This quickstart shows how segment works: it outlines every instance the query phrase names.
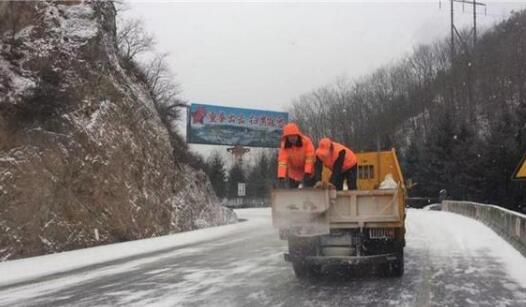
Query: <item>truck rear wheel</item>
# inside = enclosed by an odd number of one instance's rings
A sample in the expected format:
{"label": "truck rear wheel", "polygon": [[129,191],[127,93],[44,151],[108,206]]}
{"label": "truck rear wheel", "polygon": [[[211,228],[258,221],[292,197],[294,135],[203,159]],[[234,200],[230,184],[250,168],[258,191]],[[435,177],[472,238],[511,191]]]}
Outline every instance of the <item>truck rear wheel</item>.
{"label": "truck rear wheel", "polygon": [[386,270],[385,272],[387,277],[401,277],[404,273],[404,256],[403,249],[397,253],[397,257],[395,261],[390,262],[386,264]]}
{"label": "truck rear wheel", "polygon": [[300,261],[294,261],[293,263],[292,261],[293,269],[297,278],[303,279],[311,277],[315,277],[321,274],[321,267],[318,265],[307,264]]}
{"label": "truck rear wheel", "polygon": [[313,238],[293,237],[289,237],[288,242],[289,252],[292,257],[299,257],[312,256],[316,255],[316,253],[318,242],[318,238]]}
{"label": "truck rear wheel", "polygon": [[290,236],[288,241],[289,245],[289,255],[293,258],[292,263],[295,274],[300,279],[317,276],[321,273],[321,266],[304,262],[302,258],[309,256],[314,256],[317,254],[318,238],[308,238],[294,237]]}

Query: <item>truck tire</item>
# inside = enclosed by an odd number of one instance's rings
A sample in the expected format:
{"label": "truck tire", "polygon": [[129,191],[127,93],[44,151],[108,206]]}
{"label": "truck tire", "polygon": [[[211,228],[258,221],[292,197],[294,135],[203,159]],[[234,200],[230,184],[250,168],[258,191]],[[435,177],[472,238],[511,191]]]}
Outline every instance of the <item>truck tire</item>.
{"label": "truck tire", "polygon": [[403,249],[397,253],[397,258],[395,261],[388,263],[386,268],[386,272],[385,272],[387,277],[399,277],[403,276],[404,272],[404,256]]}
{"label": "truck tire", "polygon": [[318,265],[307,264],[300,261],[293,261],[292,264],[294,272],[297,278],[302,279],[319,276],[321,273],[321,267]]}
{"label": "truck tire", "polygon": [[305,263],[303,260],[304,257],[311,256],[315,256],[317,248],[318,240],[317,238],[302,238],[290,236],[288,241],[289,249],[289,254],[293,259],[292,261],[293,269],[297,278],[302,279],[311,277],[315,277],[321,273],[321,266],[313,264]]}
{"label": "truck tire", "polygon": [[294,237],[290,236],[288,240],[289,253],[292,257],[297,258],[297,257],[301,258],[307,256],[312,256],[316,255],[316,251],[318,242],[318,238],[304,238]]}

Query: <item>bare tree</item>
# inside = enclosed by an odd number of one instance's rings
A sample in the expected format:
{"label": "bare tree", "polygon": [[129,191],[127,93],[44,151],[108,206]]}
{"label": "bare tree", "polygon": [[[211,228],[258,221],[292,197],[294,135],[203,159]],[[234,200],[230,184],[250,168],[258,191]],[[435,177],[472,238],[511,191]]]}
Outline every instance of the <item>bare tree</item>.
{"label": "bare tree", "polygon": [[175,78],[169,67],[167,60],[169,54],[165,53],[160,54],[156,54],[144,68],[145,72],[146,80],[154,100],[162,102],[167,102],[175,99],[180,94],[179,85],[174,80]]}
{"label": "bare tree", "polygon": [[156,54],[143,68],[147,85],[160,116],[164,123],[171,129],[172,122],[180,118],[180,110],[187,107],[187,103],[178,98],[180,92],[179,85],[174,81],[175,79],[174,75],[169,68],[167,60],[168,54],[164,53],[162,54]]}
{"label": "bare tree", "polygon": [[117,35],[117,43],[122,59],[128,63],[130,63],[134,61],[138,55],[152,50],[155,44],[155,40],[153,35],[146,32],[142,20],[138,19],[127,19],[120,22],[122,24],[119,28]]}
{"label": "bare tree", "polygon": [[24,11],[24,3],[13,1],[0,2],[0,33],[5,33],[6,31],[9,35],[9,38],[7,36],[4,38],[8,38],[5,42],[9,42],[12,48],[14,48],[16,44],[16,33],[20,30],[21,24],[22,14]]}

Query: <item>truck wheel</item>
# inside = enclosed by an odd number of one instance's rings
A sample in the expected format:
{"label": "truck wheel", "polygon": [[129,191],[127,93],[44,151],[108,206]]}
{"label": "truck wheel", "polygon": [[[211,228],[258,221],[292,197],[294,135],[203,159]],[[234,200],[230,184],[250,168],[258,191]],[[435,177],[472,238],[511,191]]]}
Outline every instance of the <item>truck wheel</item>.
{"label": "truck wheel", "polygon": [[389,277],[401,277],[404,273],[404,257],[403,248],[402,251],[398,252],[397,259],[394,261],[387,264],[386,271],[386,275]]}
{"label": "truck wheel", "polygon": [[308,266],[303,263],[295,261],[295,262],[292,263],[293,269],[296,276],[296,277],[301,279],[309,277]]}
{"label": "truck wheel", "polygon": [[318,242],[318,238],[300,238],[291,236],[288,240],[289,246],[289,252],[290,256],[294,259],[292,262],[293,268],[296,276],[301,279],[316,276],[321,274],[321,266],[319,265],[305,263],[302,259],[308,256],[315,256],[317,248]]}
{"label": "truck wheel", "polygon": [[293,265],[293,269],[297,278],[302,279],[319,276],[321,273],[321,267],[318,265],[314,265],[306,264],[302,262],[298,261],[295,261],[291,264]]}
{"label": "truck wheel", "polygon": [[301,257],[317,255],[316,254],[317,239],[308,238],[289,237],[288,243],[290,255],[294,257]]}

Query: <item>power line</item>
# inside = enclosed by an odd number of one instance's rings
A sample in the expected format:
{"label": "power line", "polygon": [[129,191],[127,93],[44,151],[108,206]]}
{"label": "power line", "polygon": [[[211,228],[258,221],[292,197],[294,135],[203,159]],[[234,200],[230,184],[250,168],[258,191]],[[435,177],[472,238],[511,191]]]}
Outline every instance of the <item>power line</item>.
{"label": "power line", "polygon": [[[455,25],[455,8],[454,3],[462,3],[463,7],[466,3],[472,5],[473,21],[473,25],[471,30],[468,36],[472,36],[473,42],[473,48],[475,48],[477,41],[477,6],[484,7],[485,15],[487,15],[487,6],[485,3],[474,0],[471,1],[467,0],[449,0],[450,4],[450,14],[451,48],[451,58],[453,59],[455,55],[455,41],[458,40],[462,45],[467,46],[467,43],[458,30]],[[440,9],[442,4],[440,0],[439,2]]]}
{"label": "power line", "polygon": [[[450,0],[450,6],[450,56],[452,68],[451,72],[454,76],[456,74],[455,63],[457,61],[456,52],[456,41],[458,40],[460,46],[463,50],[463,54],[468,57],[468,73],[464,82],[464,86],[467,85],[467,93],[468,111],[471,119],[473,120],[474,114],[474,106],[473,108],[474,100],[473,83],[475,79],[474,62],[476,60],[475,56],[477,41],[477,6],[481,6],[485,8],[485,12],[487,15],[487,8],[486,4],[475,0]],[[467,40],[462,36],[455,25],[455,3],[462,3],[463,7],[466,4],[472,5],[473,15],[473,23],[472,28],[468,35]],[[455,99],[455,91],[453,85],[451,88],[451,95],[453,102]],[[471,35],[473,40],[471,52],[470,51],[468,40]],[[439,4],[441,8],[441,0]]]}

